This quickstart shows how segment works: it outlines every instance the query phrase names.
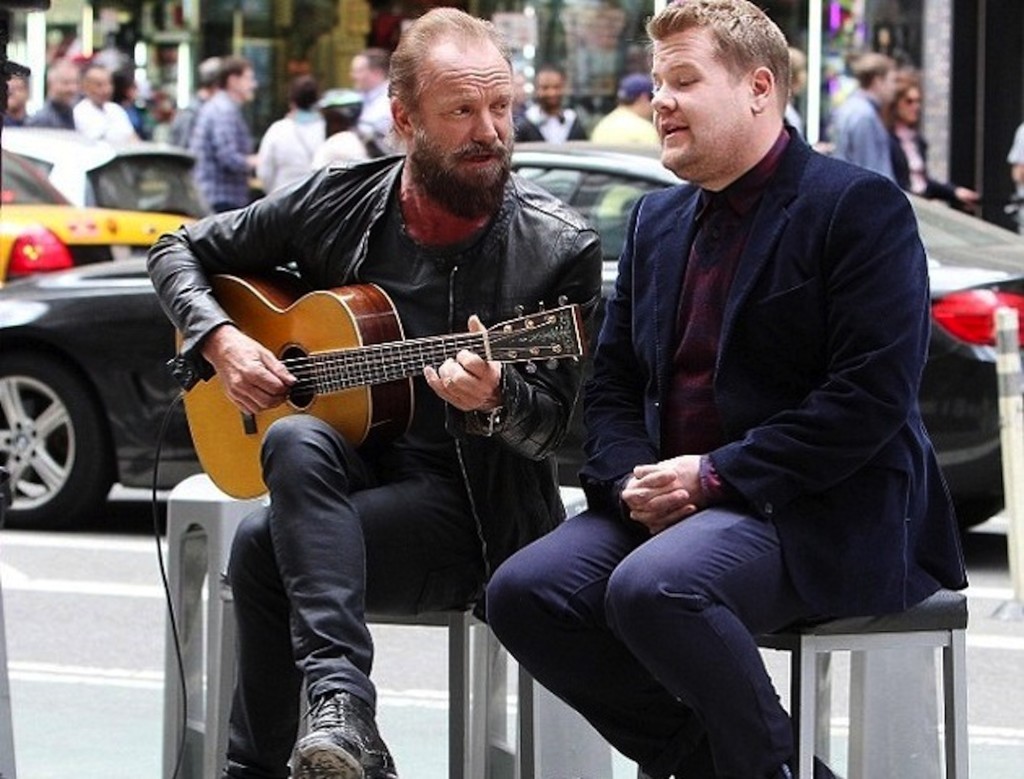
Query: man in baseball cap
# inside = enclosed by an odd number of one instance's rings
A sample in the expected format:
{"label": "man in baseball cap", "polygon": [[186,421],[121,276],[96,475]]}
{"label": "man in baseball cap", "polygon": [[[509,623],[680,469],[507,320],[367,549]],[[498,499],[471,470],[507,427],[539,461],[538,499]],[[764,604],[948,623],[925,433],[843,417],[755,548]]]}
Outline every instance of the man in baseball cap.
{"label": "man in baseball cap", "polygon": [[620,80],[617,94],[618,106],[611,112],[597,123],[591,135],[591,140],[598,143],[621,145],[659,145],[659,139],[652,121],[652,109],[653,83],[649,75],[634,73],[625,76]]}

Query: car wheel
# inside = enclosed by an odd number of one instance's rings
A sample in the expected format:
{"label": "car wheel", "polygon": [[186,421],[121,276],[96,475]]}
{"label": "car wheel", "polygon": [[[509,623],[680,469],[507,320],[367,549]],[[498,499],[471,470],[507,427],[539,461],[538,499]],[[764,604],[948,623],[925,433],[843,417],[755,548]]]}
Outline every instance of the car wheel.
{"label": "car wheel", "polygon": [[1003,510],[1004,506],[1002,498],[995,497],[954,500],[954,507],[960,527],[965,530],[985,522]]}
{"label": "car wheel", "polygon": [[76,374],[52,359],[18,352],[0,356],[0,462],[10,470],[10,484],[13,501],[5,515],[9,527],[39,529],[66,528],[92,518],[101,509],[113,483],[113,461],[102,413],[90,390]]}

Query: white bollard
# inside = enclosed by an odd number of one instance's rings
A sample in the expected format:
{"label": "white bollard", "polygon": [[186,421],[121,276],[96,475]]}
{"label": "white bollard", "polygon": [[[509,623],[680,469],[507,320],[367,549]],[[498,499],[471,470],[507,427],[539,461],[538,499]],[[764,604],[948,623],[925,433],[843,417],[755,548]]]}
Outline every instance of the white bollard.
{"label": "white bollard", "polygon": [[1009,568],[1015,600],[1001,605],[994,616],[1007,619],[1024,619],[1024,518],[1024,401],[1022,390],[1018,313],[1013,308],[1001,307],[995,313],[1002,462],[1005,508],[1008,517],[1007,542]]}

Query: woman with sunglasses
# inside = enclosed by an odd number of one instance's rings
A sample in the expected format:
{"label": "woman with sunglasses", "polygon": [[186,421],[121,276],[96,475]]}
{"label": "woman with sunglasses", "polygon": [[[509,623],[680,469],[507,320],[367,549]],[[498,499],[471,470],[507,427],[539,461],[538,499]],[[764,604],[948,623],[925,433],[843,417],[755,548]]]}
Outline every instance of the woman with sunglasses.
{"label": "woman with sunglasses", "polygon": [[901,72],[897,74],[897,84],[892,102],[887,107],[885,119],[891,138],[890,144],[893,168],[897,183],[905,190],[929,199],[940,199],[961,210],[973,211],[979,200],[979,193],[969,188],[941,182],[930,177],[927,165],[927,143],[919,131],[922,102],[922,92],[919,79],[915,73]]}

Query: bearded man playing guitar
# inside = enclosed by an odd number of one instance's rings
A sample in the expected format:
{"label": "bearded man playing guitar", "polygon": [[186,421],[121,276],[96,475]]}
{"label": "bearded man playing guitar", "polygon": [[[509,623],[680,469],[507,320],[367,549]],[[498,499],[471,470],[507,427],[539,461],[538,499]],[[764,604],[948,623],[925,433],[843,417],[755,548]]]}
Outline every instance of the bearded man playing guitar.
{"label": "bearded man playing guitar", "polygon": [[[225,777],[270,779],[291,776],[321,779],[394,779],[397,769],[375,725],[375,688],[369,677],[373,651],[365,615],[468,608],[477,602],[491,571],[512,552],[556,526],[563,516],[552,457],[569,425],[583,372],[576,360],[549,360],[541,347],[516,354],[545,355],[533,362],[503,362],[494,357],[511,325],[488,334],[484,325],[569,303],[587,320],[600,297],[600,245],[596,233],[554,198],[510,173],[512,73],[507,46],[491,25],[453,9],[440,7],[419,18],[405,33],[390,62],[393,127],[407,154],[327,169],[241,210],[220,214],[163,237],[150,252],[149,269],[163,306],[182,337],[174,371],[191,396],[216,383],[233,405],[210,414],[210,423],[233,427],[239,439],[255,440],[270,504],[246,519],[234,540],[228,571],[237,618],[239,657]],[[327,413],[318,414],[321,373],[318,339],[346,329],[318,309],[327,295],[351,321],[341,362],[368,376],[375,389],[342,389],[340,406],[359,409],[361,434],[345,436]],[[273,319],[301,308],[290,297],[257,281],[288,265],[307,290],[307,315],[291,325],[252,326],[243,323],[237,298],[250,299]],[[301,684],[305,683],[311,708],[308,733],[296,743]],[[526,324],[531,334],[548,320],[543,314]],[[459,332],[438,351],[433,337]],[[403,363],[395,375],[378,368]]]}

